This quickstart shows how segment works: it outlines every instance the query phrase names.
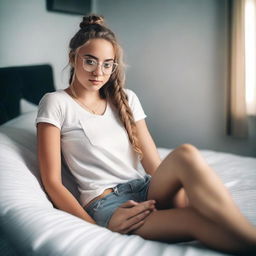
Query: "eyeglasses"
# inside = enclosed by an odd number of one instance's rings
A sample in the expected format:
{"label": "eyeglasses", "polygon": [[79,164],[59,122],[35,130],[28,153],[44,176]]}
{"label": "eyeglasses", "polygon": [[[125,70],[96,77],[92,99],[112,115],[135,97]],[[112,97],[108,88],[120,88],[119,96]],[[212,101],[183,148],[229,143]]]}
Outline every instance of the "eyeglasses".
{"label": "eyeglasses", "polygon": [[106,75],[109,75],[113,73],[116,69],[118,65],[118,64],[111,60],[112,61],[106,61],[101,64],[97,61],[94,59],[87,57],[83,57],[78,54],[78,56],[82,59],[83,63],[83,67],[85,71],[89,72],[93,72],[96,71],[97,67],[99,66],[101,67],[101,71]]}

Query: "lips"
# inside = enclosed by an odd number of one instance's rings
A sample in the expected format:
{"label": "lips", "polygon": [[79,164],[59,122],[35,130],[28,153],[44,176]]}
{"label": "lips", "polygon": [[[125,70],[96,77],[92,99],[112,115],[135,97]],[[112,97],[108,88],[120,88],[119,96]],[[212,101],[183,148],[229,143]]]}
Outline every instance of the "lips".
{"label": "lips", "polygon": [[100,80],[89,80],[91,83],[96,84],[102,83],[102,81]]}

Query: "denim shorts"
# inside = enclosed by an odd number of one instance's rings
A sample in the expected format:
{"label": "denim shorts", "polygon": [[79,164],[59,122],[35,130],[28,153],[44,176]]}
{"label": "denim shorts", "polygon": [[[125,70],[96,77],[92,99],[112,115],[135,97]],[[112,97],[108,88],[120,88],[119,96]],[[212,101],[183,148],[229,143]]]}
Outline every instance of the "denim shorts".
{"label": "denim shorts", "polygon": [[133,200],[137,202],[147,201],[147,196],[149,185],[151,178],[148,174],[143,177],[145,178],[131,180],[125,183],[119,184],[113,188],[114,191],[108,194],[104,197],[95,201],[85,208],[86,212],[93,218],[98,225],[105,227],[107,227],[110,219],[115,210],[122,204],[129,200]]}

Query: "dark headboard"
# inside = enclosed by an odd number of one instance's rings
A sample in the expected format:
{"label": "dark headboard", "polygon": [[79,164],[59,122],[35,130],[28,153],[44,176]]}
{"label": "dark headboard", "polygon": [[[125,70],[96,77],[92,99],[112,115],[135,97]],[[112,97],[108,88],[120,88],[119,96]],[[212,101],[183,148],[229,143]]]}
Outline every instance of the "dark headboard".
{"label": "dark headboard", "polygon": [[0,125],[7,121],[20,115],[21,112],[20,107],[20,102],[21,98],[26,100],[37,105],[42,97],[45,93],[55,91],[52,67],[48,64],[44,65],[36,65],[26,66],[8,67],[0,68]]}

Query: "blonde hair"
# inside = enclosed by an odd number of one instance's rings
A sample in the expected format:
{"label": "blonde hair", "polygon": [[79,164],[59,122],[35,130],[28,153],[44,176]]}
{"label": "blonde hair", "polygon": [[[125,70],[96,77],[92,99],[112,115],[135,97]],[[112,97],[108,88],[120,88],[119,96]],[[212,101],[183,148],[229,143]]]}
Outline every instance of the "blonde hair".
{"label": "blonde hair", "polygon": [[[69,44],[70,49],[69,56],[70,60],[74,57],[76,52],[78,48],[85,44],[89,40],[98,38],[107,40],[112,43],[115,51],[115,60],[118,64],[117,68],[111,76],[107,83],[100,89],[100,97],[109,99],[116,108],[118,112],[120,119],[124,126],[126,130],[131,144],[135,152],[139,154],[140,161],[141,159],[142,161],[143,155],[139,141],[137,135],[137,130],[132,111],[128,103],[128,98],[124,90],[123,90],[125,82],[125,76],[123,58],[123,52],[121,47],[118,43],[116,39],[115,35],[105,24],[103,16],[93,14],[88,16],[84,16],[83,20],[80,24],[80,29],[74,36],[71,40]],[[69,82],[71,84],[74,77],[74,67],[71,66]]]}

